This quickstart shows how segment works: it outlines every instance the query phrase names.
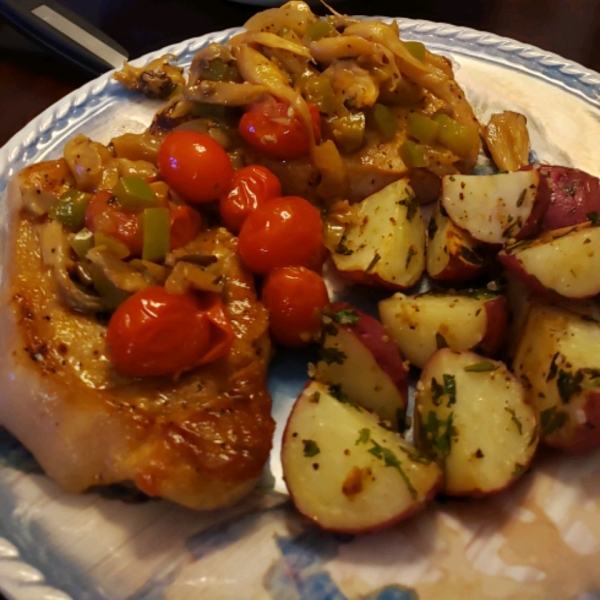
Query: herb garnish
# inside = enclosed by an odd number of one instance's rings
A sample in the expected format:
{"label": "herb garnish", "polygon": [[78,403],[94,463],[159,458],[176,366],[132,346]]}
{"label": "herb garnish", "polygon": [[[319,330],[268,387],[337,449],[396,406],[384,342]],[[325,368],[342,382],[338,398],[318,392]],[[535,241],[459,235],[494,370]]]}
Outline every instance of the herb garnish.
{"label": "herb garnish", "polygon": [[368,451],[370,454],[383,461],[386,467],[392,467],[398,470],[399,473],[406,484],[410,493],[413,498],[417,498],[417,492],[410,480],[402,468],[401,463],[397,457],[392,451],[372,440],[370,440],[373,445]]}
{"label": "herb garnish", "polygon": [[586,214],[587,217],[591,223],[592,226],[595,227],[600,226],[600,219],[597,211],[592,211]]}
{"label": "herb garnish", "polygon": [[478,265],[483,264],[483,258],[475,251],[470,249],[466,246],[462,245],[460,249],[459,254],[465,261],[471,264]]}
{"label": "herb garnish", "polygon": [[505,409],[511,416],[511,420],[516,424],[519,434],[523,434],[523,429],[522,424],[520,420],[516,415],[515,410],[508,407],[505,407]]}
{"label": "herb garnish", "polygon": [[355,443],[355,445],[364,444],[368,443],[370,439],[370,429],[366,428],[362,428],[359,433],[359,437]]}
{"label": "herb garnish", "polygon": [[436,345],[437,349],[445,348],[449,347],[447,342],[445,338],[440,332],[436,332]]}
{"label": "herb garnish", "polygon": [[355,325],[359,319],[359,315],[357,311],[351,308],[343,308],[333,313],[327,315],[334,321],[339,324],[344,325]]}
{"label": "herb garnish", "polygon": [[569,413],[562,411],[557,411],[556,405],[540,412],[540,422],[542,430],[542,435],[546,436],[550,435],[560,428],[562,428],[569,419]]}
{"label": "herb garnish", "polygon": [[320,453],[320,448],[314,440],[302,440],[304,447],[304,457],[311,457],[315,456]]}
{"label": "herb garnish", "polygon": [[334,363],[342,365],[347,358],[347,355],[342,351],[334,347],[326,347],[322,346],[319,350],[318,355],[320,360],[324,362],[329,365]]}
{"label": "herb garnish", "polygon": [[376,253],[375,255],[369,264],[366,269],[366,273],[372,270],[375,266],[381,259],[380,253]]}
{"label": "herb garnish", "polygon": [[521,207],[524,202],[526,195],[526,189],[523,189],[520,194],[516,204],[517,207]]}
{"label": "herb garnish", "polygon": [[358,411],[360,411],[360,409],[349,397],[346,393],[342,391],[341,387],[338,383],[334,385],[330,385],[328,389],[330,394],[337,400],[342,404],[346,404],[352,407]]}
{"label": "herb garnish", "polygon": [[432,410],[427,413],[427,418],[422,427],[420,439],[424,451],[440,465],[442,466],[450,452],[452,437],[458,433],[453,425],[453,412],[451,412],[445,420],[439,419],[435,411]]}
{"label": "herb garnish", "polygon": [[416,249],[412,246],[410,246],[408,250],[405,266],[407,270],[412,259],[417,253]]}
{"label": "herb garnish", "polygon": [[560,397],[563,403],[568,403],[572,395],[582,390],[581,384],[584,378],[584,374],[581,369],[574,374],[559,368],[557,382],[557,386]]}
{"label": "herb garnish", "polygon": [[343,236],[340,241],[335,248],[334,252],[338,254],[345,255],[347,256],[353,254],[354,251],[348,248],[345,244],[346,240],[347,242],[347,237]]}

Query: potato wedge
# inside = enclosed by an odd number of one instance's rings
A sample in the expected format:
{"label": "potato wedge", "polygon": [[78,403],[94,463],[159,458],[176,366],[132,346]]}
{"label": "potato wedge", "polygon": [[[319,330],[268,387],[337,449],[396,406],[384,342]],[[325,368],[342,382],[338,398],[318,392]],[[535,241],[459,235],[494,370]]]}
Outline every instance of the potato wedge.
{"label": "potato wedge", "polygon": [[426,253],[426,269],[429,276],[435,280],[453,282],[464,281],[474,278],[482,272],[484,267],[484,261],[478,249],[478,244],[469,233],[456,226],[450,219],[442,206],[438,203],[435,208],[428,227],[428,235]]}
{"label": "potato wedge", "polygon": [[445,472],[444,493],[455,496],[481,496],[500,491],[515,481],[529,465],[537,446],[539,429],[535,409],[527,402],[524,388],[503,363],[491,360],[471,352],[457,352],[446,348],[436,352],[425,366],[417,385],[415,419],[415,444],[427,455],[436,459]]}
{"label": "potato wedge", "polygon": [[559,307],[535,303],[529,312],[513,362],[513,369],[516,375],[521,378],[527,390],[531,401],[540,414],[541,434],[544,443],[566,450],[581,452],[600,447],[600,323],[587,317],[578,315]]}
{"label": "potato wedge", "polygon": [[567,298],[576,299],[586,299],[600,294],[600,228],[588,222],[573,227],[544,233],[535,239],[522,241],[507,247],[498,254],[498,259],[511,271],[533,290],[544,293],[550,291]]}
{"label": "potato wedge", "polygon": [[409,288],[418,282],[423,272],[425,264],[425,229],[418,200],[405,179],[399,179],[378,192],[368,197],[357,205],[359,223],[346,226],[342,239],[332,254],[333,263],[341,274],[352,281],[400,290]]}
{"label": "potato wedge", "polygon": [[314,379],[329,385],[337,385],[357,404],[375,413],[395,430],[405,422],[405,413],[408,397],[408,374],[400,351],[383,326],[377,319],[346,304],[334,303],[324,316],[324,334],[319,354],[320,358],[316,365]]}
{"label": "potato wedge", "polygon": [[534,235],[549,203],[549,194],[538,171],[533,170],[487,175],[447,175],[442,180],[442,189],[441,202],[451,220],[459,227],[469,232],[473,238],[487,244],[500,245],[511,239],[521,239]]}
{"label": "potato wedge", "polygon": [[406,518],[423,508],[430,499],[434,497],[441,484],[442,473],[434,462],[424,457],[399,435],[380,426],[376,417],[351,402],[337,390],[314,380],[304,390],[295,403],[284,432],[281,456],[285,481],[292,499],[298,511],[324,529],[347,533],[358,533],[383,528]]}
{"label": "potato wedge", "polygon": [[416,366],[422,368],[436,350],[442,347],[447,346],[455,350],[465,350],[474,349],[485,354],[494,355],[501,347],[506,336],[507,316],[506,301],[504,297],[486,290],[474,290],[467,294],[450,293],[446,294],[427,293],[416,296],[409,296],[398,293],[379,303],[379,312],[382,323],[398,346],[403,356]]}

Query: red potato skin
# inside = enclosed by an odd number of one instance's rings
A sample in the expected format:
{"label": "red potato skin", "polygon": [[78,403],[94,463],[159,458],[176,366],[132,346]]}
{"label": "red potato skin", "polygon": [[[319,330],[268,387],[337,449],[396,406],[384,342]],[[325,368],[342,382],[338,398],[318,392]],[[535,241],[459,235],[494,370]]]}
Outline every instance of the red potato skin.
{"label": "red potato skin", "polygon": [[539,232],[542,227],[542,223],[549,208],[551,203],[551,193],[549,185],[546,178],[540,173],[537,193],[535,203],[528,219],[515,237],[518,240],[533,238]]}
{"label": "red potato skin", "polygon": [[502,348],[506,339],[508,328],[508,307],[506,298],[503,296],[498,296],[486,302],[484,306],[487,318],[487,327],[486,332],[480,344],[485,353],[492,356],[496,355]]}
{"label": "red potato skin", "polygon": [[596,211],[600,216],[600,179],[577,169],[567,167],[540,165],[539,171],[548,190],[548,208],[541,222],[541,230],[545,231],[558,229],[578,224],[589,220],[586,214]]}
{"label": "red potato skin", "polygon": [[589,390],[587,394],[586,402],[583,408],[586,418],[586,422],[581,424],[572,432],[572,436],[567,439],[543,439],[544,444],[551,447],[577,454],[587,453],[600,447],[600,391]]}
{"label": "red potato skin", "polygon": [[372,353],[376,361],[382,369],[390,378],[394,384],[401,392],[406,406],[408,398],[408,374],[404,364],[404,360],[397,346],[390,337],[383,325],[376,319],[346,303],[332,303],[330,310],[334,313],[344,309],[350,309],[357,313],[359,317],[355,325],[342,325],[343,328],[357,336],[361,341]]}
{"label": "red potato skin", "polygon": [[528,289],[544,298],[551,299],[557,296],[556,294],[544,287],[539,281],[524,270],[516,255],[512,255],[500,253],[498,256],[498,260],[513,274],[526,285]]}

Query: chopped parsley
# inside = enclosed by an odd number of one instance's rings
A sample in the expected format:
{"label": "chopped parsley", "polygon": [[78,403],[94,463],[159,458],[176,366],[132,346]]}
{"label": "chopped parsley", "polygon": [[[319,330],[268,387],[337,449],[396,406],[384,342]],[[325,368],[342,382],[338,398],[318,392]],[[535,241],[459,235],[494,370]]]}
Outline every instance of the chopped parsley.
{"label": "chopped parsley", "polygon": [[353,254],[354,251],[348,248],[345,244],[347,240],[346,236],[343,236],[340,241],[335,248],[334,252],[337,254],[345,255],[347,256]]}
{"label": "chopped parsley", "polygon": [[436,332],[436,345],[437,349],[445,348],[449,347],[447,342],[445,338],[440,332]]}
{"label": "chopped parsley", "polygon": [[368,451],[370,454],[383,461],[385,466],[395,468],[399,473],[407,486],[410,493],[413,498],[417,498],[417,492],[410,480],[402,468],[401,463],[396,455],[392,451],[370,439],[372,446]]}
{"label": "chopped parsley", "polygon": [[360,409],[349,397],[346,393],[342,391],[341,387],[338,383],[334,385],[330,385],[328,389],[330,394],[342,404],[346,404],[350,406],[359,411]]}
{"label": "chopped parsley", "polygon": [[416,249],[412,246],[410,246],[408,250],[405,266],[407,270],[412,259],[417,253]]}
{"label": "chopped parsley", "polygon": [[557,411],[556,405],[540,412],[540,422],[543,436],[548,436],[564,426],[569,419],[568,413],[563,411]]}
{"label": "chopped parsley", "polygon": [[557,386],[560,397],[563,403],[568,403],[572,395],[582,390],[582,383],[585,375],[581,369],[574,374],[566,370],[558,369]]}
{"label": "chopped parsley", "polygon": [[520,463],[515,463],[514,469],[511,475],[511,477],[516,477],[520,476],[523,473],[524,469],[523,465],[519,464]]}
{"label": "chopped parsley", "polygon": [[370,438],[370,429],[366,428],[362,428],[359,433],[359,437],[355,443],[355,445],[363,444],[367,444],[369,442]]}
{"label": "chopped parsley", "polygon": [[433,239],[434,236],[438,229],[438,225],[436,220],[432,217],[429,222],[427,230],[429,239]]}
{"label": "chopped parsley", "polygon": [[375,255],[369,264],[366,269],[366,273],[372,270],[375,266],[381,259],[380,253],[376,253]]}
{"label": "chopped parsley", "polygon": [[546,382],[548,382],[555,378],[558,372],[558,360],[560,356],[560,352],[556,352],[553,357],[551,363],[546,380]]}
{"label": "chopped parsley", "polygon": [[448,402],[447,406],[449,407],[456,402],[456,384],[454,375],[443,374],[443,385],[438,382],[435,378],[432,378],[431,387],[433,404],[436,406],[441,406],[441,398],[444,394],[448,396]]}
{"label": "chopped parsley", "polygon": [[505,410],[511,415],[511,419],[515,424],[517,427],[518,431],[522,436],[523,430],[522,424],[520,420],[516,415],[515,411],[511,408],[505,407]]}
{"label": "chopped parsley", "polygon": [[360,317],[358,312],[351,308],[343,308],[333,313],[327,315],[335,322],[341,325],[354,325],[358,322]]}
{"label": "chopped parsley", "polygon": [[464,259],[467,262],[474,265],[479,265],[483,264],[483,258],[475,251],[471,249],[464,245],[462,245],[459,252],[460,257]]}
{"label": "chopped parsley", "polygon": [[523,204],[525,200],[526,194],[526,189],[523,189],[520,194],[516,204],[517,207],[521,207]]}
{"label": "chopped parsley", "polygon": [[342,351],[336,348],[332,347],[326,347],[322,346],[319,350],[319,359],[329,365],[334,363],[337,364],[342,365],[345,361],[347,359],[347,355]]}
{"label": "chopped parsley", "polygon": [[398,202],[399,205],[403,205],[407,207],[406,218],[409,222],[413,219],[417,212],[419,205],[419,201],[415,195],[412,195],[407,198]]}
{"label": "chopped parsley", "polygon": [[437,462],[438,464],[443,466],[447,457],[450,453],[452,438],[458,433],[453,425],[453,412],[451,412],[445,420],[439,419],[435,411],[430,410],[427,415],[426,419],[422,425],[420,435],[420,440],[423,451]]}
{"label": "chopped parsley", "polygon": [[595,227],[600,226],[600,218],[597,211],[592,211],[586,214],[587,217],[591,223],[592,226]]}
{"label": "chopped parsley", "polygon": [[314,440],[302,440],[304,447],[304,457],[314,457],[320,453],[320,448]]}

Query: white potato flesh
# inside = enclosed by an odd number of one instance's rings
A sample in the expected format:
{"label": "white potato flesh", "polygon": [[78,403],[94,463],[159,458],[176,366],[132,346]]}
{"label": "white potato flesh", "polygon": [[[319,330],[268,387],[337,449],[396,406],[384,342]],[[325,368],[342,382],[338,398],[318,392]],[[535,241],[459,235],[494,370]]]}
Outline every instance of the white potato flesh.
{"label": "white potato flesh", "polygon": [[463,496],[479,496],[502,490],[520,476],[530,463],[538,442],[538,426],[535,409],[527,402],[524,388],[502,362],[492,360],[471,352],[456,352],[449,349],[442,349],[434,354],[423,370],[417,386],[415,421],[415,441],[418,447],[439,461],[445,473],[444,494]]}
{"label": "white potato flesh", "polygon": [[355,205],[358,215],[358,222],[347,226],[341,243],[332,254],[332,259],[337,269],[346,276],[359,282],[380,285],[397,289],[406,289],[417,283],[423,272],[425,264],[425,227],[417,198],[405,179],[400,179]]}
{"label": "white potato flesh", "polygon": [[530,308],[513,361],[513,369],[516,375],[521,378],[529,392],[531,401],[539,412],[542,438],[547,444],[569,450],[584,451],[600,446],[600,323],[555,306],[548,306],[536,303]]}
{"label": "white potato flesh", "polygon": [[388,430],[379,425],[375,416],[355,405],[343,402],[333,396],[329,387],[313,380],[304,390],[296,402],[287,423],[282,444],[282,461],[284,478],[295,506],[301,513],[326,530],[352,533],[363,532],[388,526],[417,512],[434,496],[441,483],[441,472],[435,463],[424,458],[397,433]]}
{"label": "white potato flesh", "polygon": [[531,219],[536,217],[536,203],[543,200],[538,195],[541,175],[535,170],[487,175],[448,175],[443,177],[441,201],[451,220],[459,227],[466,230],[476,239],[489,244],[502,244],[512,238],[518,238],[523,229],[531,229]]}
{"label": "white potato flesh", "polygon": [[541,286],[567,298],[580,299],[590,298],[600,293],[600,227],[586,223],[575,227],[549,232],[531,241],[522,242],[506,249],[499,254],[499,258],[505,266],[526,281],[530,280],[532,285],[537,288]]}
{"label": "white potato flesh", "polygon": [[374,412],[392,427],[397,428],[399,418],[403,417],[407,399],[407,374],[401,359],[394,367],[396,371],[401,370],[404,376],[394,381],[390,373],[386,372],[371,349],[352,331],[331,322],[330,327],[335,328],[336,334],[325,334],[322,346],[325,356],[339,357],[339,360],[319,360],[316,365],[315,379],[326,384],[340,385],[344,392],[358,404]]}
{"label": "white potato flesh", "polygon": [[483,269],[483,260],[477,249],[478,244],[469,233],[456,226],[445,213],[438,203],[432,216],[428,229],[428,238],[426,252],[426,270],[431,278],[442,281],[464,281],[472,278],[481,273]]}
{"label": "white potato flesh", "polygon": [[379,303],[379,313],[382,322],[406,359],[415,366],[422,368],[434,352],[445,344],[456,350],[466,350],[474,348],[484,340],[489,327],[485,303],[491,298],[462,296],[454,294],[424,294],[417,296],[410,296],[399,293]]}

